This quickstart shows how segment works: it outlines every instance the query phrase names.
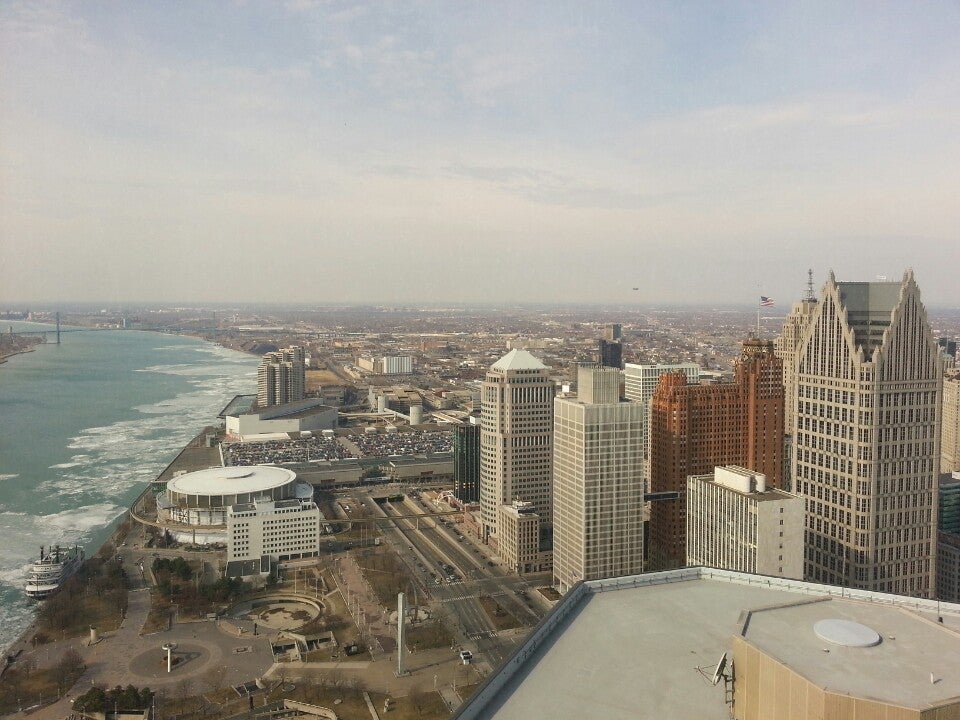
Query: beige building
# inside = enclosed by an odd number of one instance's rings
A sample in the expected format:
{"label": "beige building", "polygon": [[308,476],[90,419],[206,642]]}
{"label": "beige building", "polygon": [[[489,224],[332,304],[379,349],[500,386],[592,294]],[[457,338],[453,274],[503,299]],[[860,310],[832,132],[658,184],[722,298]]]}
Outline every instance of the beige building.
{"label": "beige building", "polygon": [[318,556],[319,552],[320,520],[321,514],[317,505],[311,501],[294,499],[280,501],[258,500],[250,503],[233,505],[228,510],[226,518],[227,534],[227,562],[251,560],[266,556],[276,561]]}
{"label": "beige building", "polygon": [[797,349],[801,340],[811,323],[817,306],[817,301],[813,293],[812,270],[806,298],[794,304],[784,321],[780,335],[774,342],[775,354],[782,360],[782,374],[784,390],[784,424],[785,432],[784,467],[782,476],[784,488],[793,488],[792,468],[790,458],[793,441],[792,432],[796,409],[796,369]]}
{"label": "beige building", "polygon": [[938,465],[940,458],[940,404],[942,365],[912,271],[906,271],[902,282],[837,282],[831,272],[809,327],[797,347],[792,459],[794,490],[807,499],[806,578],[814,581],[931,598],[935,592]]}
{"label": "beige building", "polygon": [[687,523],[686,542],[688,567],[698,565],[800,580],[803,575],[804,499],[798,496],[766,485],[766,476],[738,466],[716,467],[714,474],[689,477],[687,487]]}
{"label": "beige building", "polygon": [[552,563],[552,552],[540,550],[540,536],[541,518],[537,515],[535,506],[530,502],[515,501],[510,505],[503,505],[498,508],[498,545],[500,556],[507,567],[520,574],[549,570]]}
{"label": "beige building", "polygon": [[516,500],[532,503],[541,522],[546,526],[552,525],[552,486],[551,481],[554,383],[549,376],[549,369],[527,351],[515,348],[491,366],[482,385],[481,394],[482,405],[480,439],[480,504],[484,539],[497,534],[498,507],[510,505]]}
{"label": "beige building", "polygon": [[304,399],[305,383],[305,349],[299,346],[292,346],[268,353],[264,356],[258,369],[258,379],[257,406],[261,409],[298,401]]}
{"label": "beige building", "polygon": [[960,471],[960,371],[952,370],[945,376],[943,384],[941,452],[941,472],[948,473]]}
{"label": "beige building", "polygon": [[554,583],[565,593],[578,581],[636,574],[643,571],[643,516],[645,485],[644,466],[645,421],[646,409],[639,403],[619,401],[619,370],[612,368],[581,367],[578,372],[578,396],[556,398],[554,402]]}
{"label": "beige building", "polygon": [[646,365],[627,363],[624,367],[624,375],[625,397],[629,400],[642,403],[648,405],[656,389],[660,376],[666,373],[674,373],[681,372],[686,376],[688,384],[698,384],[700,377],[700,367],[693,363]]}

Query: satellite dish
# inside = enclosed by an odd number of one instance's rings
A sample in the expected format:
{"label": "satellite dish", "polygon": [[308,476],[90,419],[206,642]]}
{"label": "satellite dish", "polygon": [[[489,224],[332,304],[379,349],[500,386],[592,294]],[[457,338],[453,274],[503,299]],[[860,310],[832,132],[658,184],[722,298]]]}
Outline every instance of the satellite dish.
{"label": "satellite dish", "polygon": [[727,661],[727,653],[724,652],[718,662],[712,678],[712,684],[717,685],[722,677]]}

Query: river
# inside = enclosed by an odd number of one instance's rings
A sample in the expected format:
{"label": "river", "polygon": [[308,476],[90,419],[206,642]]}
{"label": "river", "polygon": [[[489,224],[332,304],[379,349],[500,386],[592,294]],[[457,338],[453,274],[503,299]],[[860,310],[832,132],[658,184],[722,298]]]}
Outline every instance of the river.
{"label": "river", "polygon": [[[257,358],[192,338],[126,330],[63,333],[63,343],[38,345],[36,351],[14,356],[0,366],[0,625],[0,648],[8,648],[32,621],[37,606],[21,592],[27,572],[41,545],[80,543],[90,555],[108,536],[112,525],[141,491],[205,425],[216,422],[216,415],[235,394],[255,393]],[[20,322],[2,322],[3,330],[47,329],[51,327]]]}

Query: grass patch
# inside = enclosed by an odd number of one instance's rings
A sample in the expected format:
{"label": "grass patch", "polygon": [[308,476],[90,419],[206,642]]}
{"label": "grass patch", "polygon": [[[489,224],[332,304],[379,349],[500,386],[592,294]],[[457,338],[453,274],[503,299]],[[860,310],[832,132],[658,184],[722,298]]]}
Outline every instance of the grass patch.
{"label": "grass patch", "polygon": [[561,595],[555,588],[548,586],[537,588],[537,589],[545,598],[551,601],[558,601],[561,597]]}
{"label": "grass patch", "polygon": [[408,574],[406,566],[394,552],[383,545],[378,548],[368,550],[356,554],[356,561],[382,606],[391,609],[396,606],[398,592],[409,592],[412,580]]}
{"label": "grass patch", "polygon": [[0,715],[7,715],[32,706],[46,704],[56,700],[69,690],[86,669],[79,652],[72,648],[67,648],[52,667],[38,669],[33,658],[27,657],[15,662],[5,674],[0,682]]}
{"label": "grass patch", "polygon": [[457,684],[456,691],[463,702],[466,702],[476,691],[480,684],[481,683],[470,683],[472,684],[458,685]]}
{"label": "grass patch", "polygon": [[515,628],[520,626],[519,621],[511,614],[507,611],[495,600],[491,597],[487,596],[479,596],[480,603],[488,617],[494,625],[497,631],[505,630]]}
{"label": "grass patch", "polygon": [[453,637],[444,625],[438,621],[432,620],[419,625],[406,628],[405,633],[405,639],[408,649],[419,650],[452,646]]}

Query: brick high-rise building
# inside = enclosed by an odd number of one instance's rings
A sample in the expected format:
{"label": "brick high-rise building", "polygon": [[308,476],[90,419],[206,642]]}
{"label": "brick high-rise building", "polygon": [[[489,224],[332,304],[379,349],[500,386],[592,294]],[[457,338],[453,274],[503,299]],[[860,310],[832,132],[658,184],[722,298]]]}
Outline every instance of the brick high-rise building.
{"label": "brick high-rise building", "polygon": [[662,375],[651,402],[650,423],[650,492],[680,492],[678,500],[656,502],[651,505],[650,530],[650,567],[656,570],[684,566],[686,556],[686,489],[688,476],[712,473],[715,466],[736,465],[764,474],[772,487],[781,487],[783,465],[783,405],[782,364],[774,353],[772,342],[752,339],[744,342],[743,351],[736,365],[734,383],[690,386],[684,373],[669,373]]}

